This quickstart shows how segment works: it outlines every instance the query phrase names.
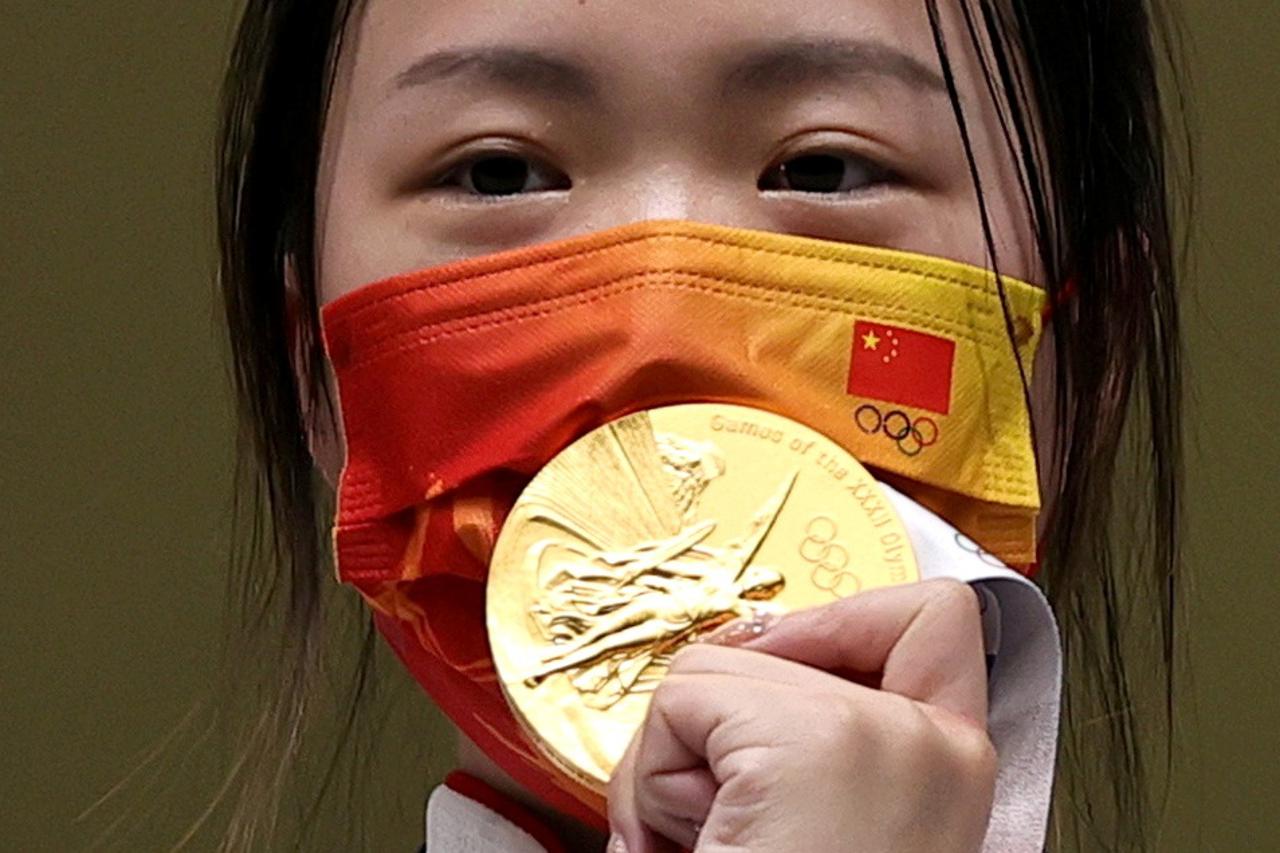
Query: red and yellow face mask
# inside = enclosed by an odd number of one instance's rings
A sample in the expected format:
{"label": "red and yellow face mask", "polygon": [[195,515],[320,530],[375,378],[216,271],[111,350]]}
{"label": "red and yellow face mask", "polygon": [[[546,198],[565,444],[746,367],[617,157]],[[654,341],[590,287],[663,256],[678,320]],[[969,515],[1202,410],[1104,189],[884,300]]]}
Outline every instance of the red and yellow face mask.
{"label": "red and yellow face mask", "polygon": [[347,445],[334,536],[339,578],[359,589],[375,611],[378,626],[417,678],[449,716],[500,765],[551,805],[587,818],[603,804],[552,768],[527,741],[508,709],[494,673],[485,632],[484,587],[491,548],[507,511],[531,476],[574,439],[601,424],[639,409],[684,402],[729,402],[764,408],[808,424],[843,445],[868,466],[1014,567],[1034,561],[1038,486],[1025,389],[1041,329],[1043,290],[1004,278],[1004,296],[991,272],[940,259],[818,240],[686,222],[646,221],[549,244],[458,262],[372,284],[324,307],[324,335],[336,378]]}

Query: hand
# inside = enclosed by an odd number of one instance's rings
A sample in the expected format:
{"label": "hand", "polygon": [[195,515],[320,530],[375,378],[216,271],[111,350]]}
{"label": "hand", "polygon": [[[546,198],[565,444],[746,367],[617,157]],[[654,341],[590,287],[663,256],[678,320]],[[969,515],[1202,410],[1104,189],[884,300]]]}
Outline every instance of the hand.
{"label": "hand", "polygon": [[609,790],[609,821],[629,853],[658,853],[678,844],[702,853],[805,851],[972,853],[982,846],[992,801],[996,767],[995,751],[986,733],[987,683],[978,601],[972,589],[959,581],[936,580],[874,590],[822,606],[788,614],[736,647],[703,642],[681,648],[654,695],[647,717],[612,777]]}

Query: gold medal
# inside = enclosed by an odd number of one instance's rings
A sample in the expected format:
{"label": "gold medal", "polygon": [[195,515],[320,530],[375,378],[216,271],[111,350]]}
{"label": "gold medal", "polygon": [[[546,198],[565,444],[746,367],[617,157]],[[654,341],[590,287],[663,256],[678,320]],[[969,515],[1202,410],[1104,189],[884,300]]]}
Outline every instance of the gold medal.
{"label": "gold medal", "polygon": [[539,472],[516,502],[495,544],[487,588],[487,624],[495,665],[509,703],[531,736],[556,764],[594,791],[601,792],[645,714],[649,698],[677,648],[733,618],[814,606],[870,588],[919,580],[918,568],[903,524],[874,479],[849,453],[807,426],[771,413],[732,404],[688,404],[642,411],[596,429],[568,447]]}

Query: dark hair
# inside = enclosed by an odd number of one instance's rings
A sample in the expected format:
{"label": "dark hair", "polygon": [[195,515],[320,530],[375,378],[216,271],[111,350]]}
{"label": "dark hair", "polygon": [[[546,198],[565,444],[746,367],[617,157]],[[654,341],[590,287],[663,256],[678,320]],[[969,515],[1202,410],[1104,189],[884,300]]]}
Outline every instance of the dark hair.
{"label": "dark hair", "polygon": [[[987,88],[996,101],[1053,299],[1071,280],[1074,298],[1051,319],[1056,352],[1056,476],[1062,484],[1040,579],[1058,615],[1066,655],[1064,717],[1052,839],[1094,849],[1145,849],[1159,800],[1150,768],[1153,757],[1170,767],[1176,670],[1181,462],[1179,325],[1176,294],[1175,168],[1190,176],[1190,165],[1167,151],[1170,143],[1183,143],[1180,85],[1172,76],[1173,103],[1161,95],[1160,76],[1176,69],[1177,34],[1159,0],[1042,3],[1037,0],[960,0],[970,36],[980,48]],[[232,576],[240,649],[268,646],[283,652],[285,674],[249,732],[237,770],[239,795],[224,847],[241,850],[270,835],[287,767],[298,757],[331,573],[324,545],[328,500],[315,478],[306,440],[308,423],[333,416],[321,368],[314,242],[317,167],[338,50],[360,0],[248,0],[238,31],[223,92],[218,179],[221,274],[242,426],[241,471],[250,530]],[[935,0],[924,0],[982,207],[989,254],[999,264]],[[353,709],[363,687],[373,634],[366,618]],[[295,313],[285,299],[285,265],[294,271],[299,296]],[[295,356],[306,385],[295,382]]]}

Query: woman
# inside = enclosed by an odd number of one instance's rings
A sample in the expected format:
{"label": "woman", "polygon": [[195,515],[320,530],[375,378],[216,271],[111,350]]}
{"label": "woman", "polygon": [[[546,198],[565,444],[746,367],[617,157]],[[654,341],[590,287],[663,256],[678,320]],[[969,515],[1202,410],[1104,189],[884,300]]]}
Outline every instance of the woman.
{"label": "woman", "polygon": [[[1119,611],[1124,595],[1141,601],[1161,642],[1145,668],[1170,666],[1177,559],[1179,368],[1164,116],[1156,85],[1160,10],[1142,2],[1072,3],[910,0],[518,3],[315,0],[248,4],[235,45],[224,103],[220,209],[223,283],[246,434],[274,524],[270,552],[285,570],[265,580],[245,565],[246,600],[287,601],[284,626],[301,658],[245,754],[278,777],[279,756],[292,757],[310,683],[305,661],[320,628],[319,591],[329,577],[321,542],[326,487],[312,481],[313,464],[333,485],[342,466],[342,423],[327,380],[320,311],[381,278],[649,220],[687,220],[938,256],[1042,285],[1054,310],[1026,397],[1034,416],[1043,513],[1040,579],[1061,622],[1066,656],[1065,776],[1058,785],[1059,819],[1093,847],[1141,848],[1148,834],[1142,728],[1130,702],[1130,671]],[[839,613],[874,625],[862,664],[880,677],[875,690],[818,671],[842,666],[815,648],[811,628],[830,615],[794,614],[746,649],[700,649],[689,661],[677,703],[689,723],[717,703],[715,687],[750,661],[804,696],[852,695],[873,724],[856,726],[860,772],[800,751],[768,768],[780,785],[752,790],[759,805],[735,831],[736,849],[777,849],[770,817],[847,804],[837,838],[862,838],[863,849],[978,849],[989,815],[994,768],[986,736],[981,634],[973,595],[925,584],[854,599]],[[672,841],[718,850],[708,832],[728,820],[704,774],[674,799],[695,803],[694,814],[673,814],[672,793],[646,792],[645,753],[631,754],[615,778],[610,821],[631,849]],[[1117,457],[1126,427],[1149,443],[1139,525],[1149,544],[1112,540],[1113,519],[1132,510],[1115,499]],[[822,849],[834,823],[802,819],[784,833],[794,849]],[[232,848],[253,842],[258,827],[244,810],[227,837]],[[922,723],[906,732],[889,724],[908,706]],[[270,809],[250,771],[245,802]],[[652,718],[640,740],[662,743],[662,726]],[[380,613],[400,607],[362,589]],[[768,724],[767,705],[744,716]],[[692,734],[666,730],[668,744]]]}

